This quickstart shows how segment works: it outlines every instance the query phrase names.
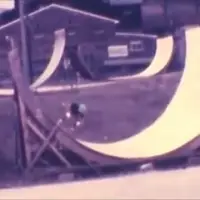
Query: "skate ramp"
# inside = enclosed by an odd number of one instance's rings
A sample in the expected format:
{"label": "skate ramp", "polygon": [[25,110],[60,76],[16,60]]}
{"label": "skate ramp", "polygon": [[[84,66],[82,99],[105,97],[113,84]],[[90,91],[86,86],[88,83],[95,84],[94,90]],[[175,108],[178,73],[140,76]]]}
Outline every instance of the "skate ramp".
{"label": "skate ramp", "polygon": [[[65,49],[66,41],[65,35],[65,31],[64,29],[60,29],[60,30],[55,31],[55,41],[53,46],[53,52],[50,60],[48,64],[45,68],[41,75],[39,75],[35,81],[34,81],[30,87],[32,88],[30,89],[35,89],[37,88],[46,82],[52,75],[56,70],[60,63]],[[7,88],[9,89],[4,88],[2,89],[0,89],[0,96],[4,96],[13,95],[14,91],[12,88]]]}
{"label": "skate ramp", "polygon": [[132,75],[120,77],[115,77],[110,80],[123,80],[135,78],[145,77],[149,77],[157,74],[167,67],[167,66],[171,60],[173,53],[174,48],[173,41],[173,37],[171,36],[167,36],[169,37],[162,38],[158,38],[156,41],[157,44],[155,45],[157,46],[155,55],[150,65],[143,71],[135,75]]}
{"label": "skate ramp", "polygon": [[55,41],[52,55],[50,60],[47,66],[43,72],[36,80],[31,86],[32,89],[36,88],[40,86],[46,81],[50,78],[57,68],[63,56],[64,51],[66,43],[65,35],[65,31],[66,30],[62,29],[60,30],[59,30],[54,33],[55,35]]}
{"label": "skate ramp", "polygon": [[128,159],[141,159],[159,156],[167,154],[180,148],[193,140],[199,136],[200,126],[199,120],[200,116],[200,87],[198,83],[199,82],[200,70],[199,66],[200,60],[200,53],[196,45],[200,42],[200,28],[194,28],[186,31],[186,52],[185,67],[182,78],[180,82],[179,86],[175,94],[164,113],[152,125],[145,129],[140,133],[133,137],[116,142],[112,143],[103,144],[99,143],[92,143],[81,140],[76,140],[81,144],[89,149],[104,155],[114,157]]}
{"label": "skate ramp", "polygon": [[[57,138],[61,144],[65,146],[68,149],[76,153],[86,161],[103,164],[118,164],[131,161],[145,161],[154,158],[159,158],[164,157],[175,151],[180,154],[181,150],[185,149],[185,153],[189,154],[191,150],[199,146],[199,140],[197,140],[199,135],[200,125],[199,121],[200,115],[200,106],[199,102],[200,98],[200,86],[197,84],[199,80],[200,70],[198,67],[198,63],[200,63],[200,54],[196,49],[196,43],[200,42],[200,28],[195,28],[186,31],[186,55],[185,68],[178,88],[166,110],[156,122],[137,135],[117,142],[104,144],[100,143],[91,143],[78,139],[74,139],[65,129],[61,128],[61,132],[58,133]],[[37,115],[38,108],[42,108],[38,100],[31,91],[20,69],[19,59],[16,63],[15,52],[13,52],[13,59],[11,53],[10,58],[11,62],[15,62],[15,65],[11,65],[11,69],[14,81],[20,95],[33,117]],[[45,121],[36,119],[40,127],[44,127],[44,130],[50,130],[55,121],[49,112],[49,108],[44,103],[42,107],[44,116],[50,123],[50,127],[45,125]],[[28,119],[29,127],[30,123]],[[31,126],[30,128],[34,130]]]}

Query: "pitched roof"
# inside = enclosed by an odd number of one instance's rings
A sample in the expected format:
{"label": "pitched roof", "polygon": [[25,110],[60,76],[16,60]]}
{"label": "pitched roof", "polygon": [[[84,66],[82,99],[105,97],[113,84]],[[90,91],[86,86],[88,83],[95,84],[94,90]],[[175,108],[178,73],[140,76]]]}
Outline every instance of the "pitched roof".
{"label": "pitched roof", "polygon": [[[53,31],[58,29],[67,27],[67,17],[71,16],[72,19],[76,17],[76,16],[80,16],[79,19],[83,19],[82,18],[95,21],[94,25],[95,24],[98,25],[98,23],[102,24],[104,23],[108,25],[114,25],[119,23],[119,21],[117,20],[102,16],[83,11],[66,6],[55,4],[51,4],[51,5],[44,7],[41,8],[29,14],[26,21],[30,21],[31,26],[39,28],[39,32]],[[10,35],[17,34],[18,31],[19,33],[19,24],[20,20],[18,19],[11,22],[0,27],[0,36]]]}

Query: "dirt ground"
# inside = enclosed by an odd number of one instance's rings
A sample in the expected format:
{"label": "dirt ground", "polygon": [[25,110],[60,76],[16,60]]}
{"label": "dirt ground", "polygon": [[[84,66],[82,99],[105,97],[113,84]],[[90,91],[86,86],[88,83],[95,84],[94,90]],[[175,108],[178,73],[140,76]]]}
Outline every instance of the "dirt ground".
{"label": "dirt ground", "polygon": [[106,178],[106,179],[89,180],[85,181],[61,184],[45,185],[40,185],[36,187],[18,189],[6,190],[0,190],[0,199],[44,199],[85,199],[89,200],[100,199],[200,199],[199,188],[200,168],[190,168],[188,169],[183,169],[170,171],[160,172],[150,172],[137,174],[133,175],[131,174],[124,176]]}

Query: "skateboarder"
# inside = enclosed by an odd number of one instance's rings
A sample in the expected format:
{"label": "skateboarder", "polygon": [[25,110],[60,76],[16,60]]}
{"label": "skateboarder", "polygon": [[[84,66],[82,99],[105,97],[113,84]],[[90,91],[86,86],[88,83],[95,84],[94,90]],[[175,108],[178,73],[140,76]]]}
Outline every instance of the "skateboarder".
{"label": "skateboarder", "polygon": [[84,104],[73,102],[70,106],[69,108],[69,112],[66,113],[66,118],[69,119],[71,118],[73,121],[73,125],[72,130],[76,130],[74,129],[78,127],[82,124],[83,124],[85,114],[87,110],[86,105]]}

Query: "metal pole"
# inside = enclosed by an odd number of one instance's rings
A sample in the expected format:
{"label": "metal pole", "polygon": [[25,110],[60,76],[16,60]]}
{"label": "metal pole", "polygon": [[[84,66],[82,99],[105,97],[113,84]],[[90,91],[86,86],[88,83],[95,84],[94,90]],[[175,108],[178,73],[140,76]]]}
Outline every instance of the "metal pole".
{"label": "metal pole", "polygon": [[21,48],[21,53],[22,67],[24,74],[25,77],[30,84],[31,82],[31,78],[30,67],[30,63],[28,51],[29,51],[28,46],[27,33],[27,29],[25,21],[25,0],[18,0],[19,15],[20,23],[20,28]]}

